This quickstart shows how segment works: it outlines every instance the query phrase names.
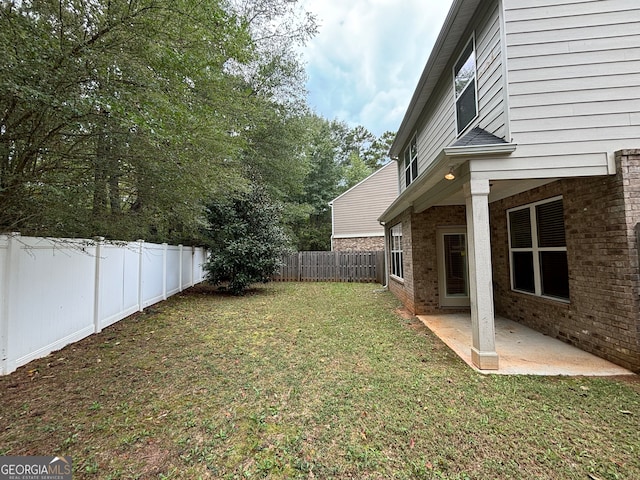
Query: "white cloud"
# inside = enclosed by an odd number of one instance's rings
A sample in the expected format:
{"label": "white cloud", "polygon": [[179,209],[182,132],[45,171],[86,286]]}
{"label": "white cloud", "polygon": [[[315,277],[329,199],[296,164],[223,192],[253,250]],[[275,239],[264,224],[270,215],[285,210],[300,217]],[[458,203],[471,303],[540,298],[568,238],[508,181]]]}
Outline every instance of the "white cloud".
{"label": "white cloud", "polygon": [[452,0],[303,0],[303,8],[317,15],[320,26],[318,35],[308,43],[303,54],[307,63],[309,102],[318,114],[330,119],[337,118],[353,126],[361,124],[378,136],[386,130],[397,130]]}

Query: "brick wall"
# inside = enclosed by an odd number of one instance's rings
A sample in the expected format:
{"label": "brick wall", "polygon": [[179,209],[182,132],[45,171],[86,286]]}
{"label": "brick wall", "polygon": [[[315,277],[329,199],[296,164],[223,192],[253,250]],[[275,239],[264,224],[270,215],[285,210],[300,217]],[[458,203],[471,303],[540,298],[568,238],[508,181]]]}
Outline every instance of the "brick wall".
{"label": "brick wall", "polygon": [[359,237],[355,238],[333,238],[333,251],[380,251],[384,250],[384,237]]}
{"label": "brick wall", "polygon": [[[439,305],[437,250],[437,227],[465,225],[465,206],[444,206],[442,207],[433,207],[417,214],[408,210],[387,225],[391,227],[401,221],[403,225],[403,258],[404,276],[403,283],[391,278],[389,285],[390,290],[405,304],[406,308],[416,315],[434,313],[442,311]],[[452,309],[447,308],[448,313]]]}
{"label": "brick wall", "polygon": [[[465,225],[465,206],[441,206],[428,209],[414,216],[412,223],[413,245],[413,255],[414,263],[413,268],[415,291],[415,314],[428,314],[442,311],[439,304],[438,266],[437,245],[437,228],[440,227]],[[446,311],[452,311],[448,307]]]}
{"label": "brick wall", "polygon": [[[640,319],[638,252],[636,241],[636,225],[640,220],[640,150],[629,150],[616,153],[617,174],[613,176],[564,179],[491,204],[491,222],[494,296],[496,314],[518,321],[537,330],[636,371],[640,370]],[[558,195],[563,195],[569,271],[570,303],[565,303],[511,291],[510,284],[506,209],[546,199]]]}
{"label": "brick wall", "polygon": [[[387,238],[389,237],[390,228],[402,222],[403,239],[402,237],[403,255],[403,278],[402,280],[389,276],[388,288],[405,306],[410,311],[415,313],[413,282],[413,256],[411,228],[412,228],[412,218],[411,209],[405,211],[385,226]],[[391,260],[389,260],[388,271],[391,272]]]}

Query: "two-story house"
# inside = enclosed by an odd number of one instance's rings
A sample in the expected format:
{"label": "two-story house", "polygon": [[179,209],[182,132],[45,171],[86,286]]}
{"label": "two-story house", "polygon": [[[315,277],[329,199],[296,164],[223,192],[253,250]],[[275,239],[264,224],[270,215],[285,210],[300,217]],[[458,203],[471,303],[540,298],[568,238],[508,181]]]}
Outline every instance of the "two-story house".
{"label": "two-story house", "polygon": [[635,0],[454,0],[389,153],[397,162],[401,193],[379,219],[385,226],[389,263],[389,287],[415,315],[470,309],[472,329],[472,360],[481,370],[498,368],[494,328],[495,315],[504,316],[636,371],[640,370],[640,280],[637,226],[640,219],[640,93],[640,2]]}

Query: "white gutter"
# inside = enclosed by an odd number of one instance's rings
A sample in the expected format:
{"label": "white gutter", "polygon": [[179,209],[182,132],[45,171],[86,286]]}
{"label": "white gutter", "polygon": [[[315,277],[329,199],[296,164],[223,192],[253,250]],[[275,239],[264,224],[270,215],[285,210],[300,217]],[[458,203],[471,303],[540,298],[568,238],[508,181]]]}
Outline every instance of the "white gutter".
{"label": "white gutter", "polygon": [[517,144],[513,143],[497,143],[499,144],[483,145],[461,146],[453,146],[444,148],[444,154],[448,157],[482,156],[495,154],[497,155],[513,153],[516,150]]}

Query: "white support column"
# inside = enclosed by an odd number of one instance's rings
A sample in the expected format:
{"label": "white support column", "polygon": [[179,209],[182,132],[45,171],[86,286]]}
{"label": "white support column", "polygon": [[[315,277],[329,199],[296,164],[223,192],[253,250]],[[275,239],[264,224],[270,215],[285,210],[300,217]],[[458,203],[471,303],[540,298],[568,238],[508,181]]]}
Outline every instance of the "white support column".
{"label": "white support column", "polygon": [[489,181],[472,179],[464,185],[466,204],[469,271],[471,318],[472,324],[472,361],[480,370],[498,370],[498,356],[495,349],[495,335],[490,236],[488,196],[490,191]]}

